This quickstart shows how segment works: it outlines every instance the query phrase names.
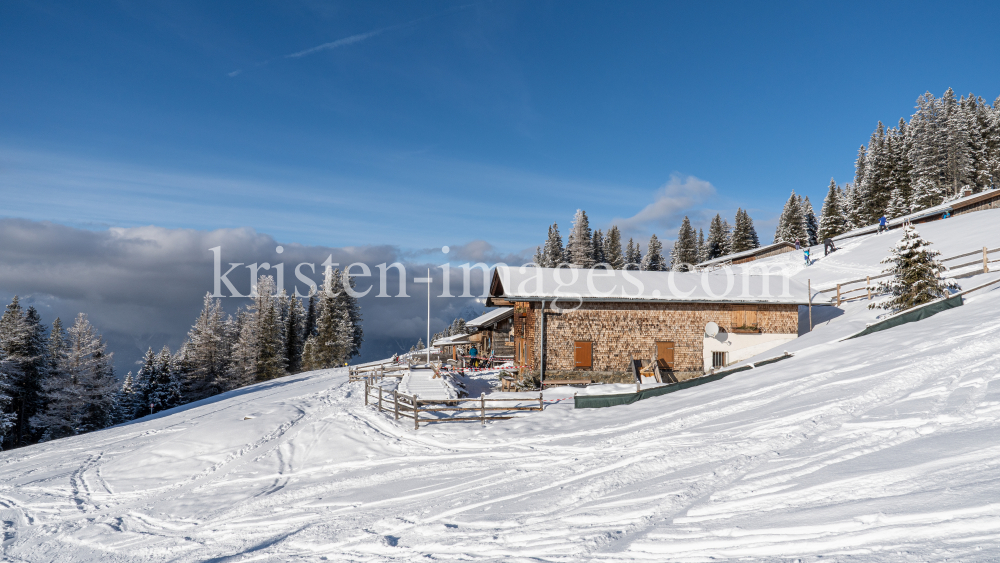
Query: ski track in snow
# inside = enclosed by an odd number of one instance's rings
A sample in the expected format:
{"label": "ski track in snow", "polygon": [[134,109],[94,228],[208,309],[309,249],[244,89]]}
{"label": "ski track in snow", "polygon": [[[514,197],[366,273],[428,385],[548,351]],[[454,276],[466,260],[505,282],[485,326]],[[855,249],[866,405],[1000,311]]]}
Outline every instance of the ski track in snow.
{"label": "ski track in snow", "polygon": [[[702,561],[722,559],[876,561],[996,560],[1000,553],[1000,295],[1000,288],[969,299],[966,305],[921,321],[850,341],[835,341],[875,317],[862,303],[845,305],[845,313],[788,345],[797,357],[706,385],[622,407],[573,410],[568,389],[546,391],[547,409],[505,422],[432,424],[415,432],[407,419],[398,422],[363,405],[363,383],[349,383],[344,369],[310,372],[267,382],[104,431],[0,453],[0,517],[4,556],[11,561],[285,561],[289,560],[410,561],[418,559],[496,561]],[[855,278],[858,271],[878,272],[877,262],[895,239],[882,235],[850,243],[834,255],[796,273],[815,280]],[[934,243],[963,252],[957,221],[920,229]],[[1000,211],[972,214],[975,221],[997,220]]]}

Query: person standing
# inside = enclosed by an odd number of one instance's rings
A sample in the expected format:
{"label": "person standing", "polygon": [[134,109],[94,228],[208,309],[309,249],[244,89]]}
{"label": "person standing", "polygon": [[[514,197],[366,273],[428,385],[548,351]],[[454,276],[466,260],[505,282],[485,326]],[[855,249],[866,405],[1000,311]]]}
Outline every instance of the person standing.
{"label": "person standing", "polygon": [[806,247],[804,250],[804,255],[805,265],[807,266],[811,265],[810,256],[810,248]]}
{"label": "person standing", "polygon": [[884,214],[880,217],[879,223],[879,227],[878,232],[880,233],[887,230],[887,220]]}
{"label": "person standing", "polygon": [[795,243],[795,249],[800,251],[801,247],[799,239],[796,239],[794,245]]}

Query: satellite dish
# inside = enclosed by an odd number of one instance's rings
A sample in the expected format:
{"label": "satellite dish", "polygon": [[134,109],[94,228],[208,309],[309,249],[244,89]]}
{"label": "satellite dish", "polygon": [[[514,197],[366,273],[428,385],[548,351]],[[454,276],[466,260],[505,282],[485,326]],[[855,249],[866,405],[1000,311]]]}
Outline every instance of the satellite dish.
{"label": "satellite dish", "polygon": [[706,324],[705,331],[707,337],[714,338],[718,334],[720,329],[718,325],[714,322],[710,322]]}

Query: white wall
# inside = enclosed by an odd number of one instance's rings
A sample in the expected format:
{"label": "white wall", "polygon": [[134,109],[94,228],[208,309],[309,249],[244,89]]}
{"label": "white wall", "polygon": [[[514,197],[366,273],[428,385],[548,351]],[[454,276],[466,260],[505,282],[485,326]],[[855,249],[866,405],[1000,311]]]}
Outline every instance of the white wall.
{"label": "white wall", "polygon": [[715,338],[704,338],[703,355],[704,371],[712,370],[712,352],[728,352],[728,363],[733,364],[796,339],[798,334],[739,334],[720,331]]}

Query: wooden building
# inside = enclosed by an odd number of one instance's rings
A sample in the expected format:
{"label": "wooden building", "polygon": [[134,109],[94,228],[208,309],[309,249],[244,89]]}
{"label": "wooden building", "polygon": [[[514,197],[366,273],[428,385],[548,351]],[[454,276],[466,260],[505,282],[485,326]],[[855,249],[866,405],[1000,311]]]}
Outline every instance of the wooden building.
{"label": "wooden building", "polygon": [[[962,196],[947,202],[908,215],[895,218],[890,218],[887,222],[888,229],[897,229],[906,223],[921,224],[941,220],[947,217],[952,217],[983,210],[1000,209],[1000,189],[996,188],[971,194],[971,190],[966,191]],[[878,232],[878,223],[856,229],[835,237],[833,241],[838,241]]]}
{"label": "wooden building", "polygon": [[747,263],[759,259],[778,255],[794,251],[796,246],[791,242],[779,242],[776,243],[741,252],[731,254],[697,264],[698,269],[710,269],[727,265],[734,265]]}
{"label": "wooden building", "polygon": [[[586,378],[595,381],[630,381],[629,359],[662,360],[678,379],[687,379],[750,357],[795,339],[799,332],[799,307],[808,303],[805,287],[787,278],[776,276],[732,276],[692,273],[501,267],[494,272],[487,305],[511,307],[515,362],[529,370],[544,369],[545,378]],[[714,337],[706,334],[707,323],[715,323],[721,329]],[[813,305],[830,305],[829,298],[819,297]]]}

